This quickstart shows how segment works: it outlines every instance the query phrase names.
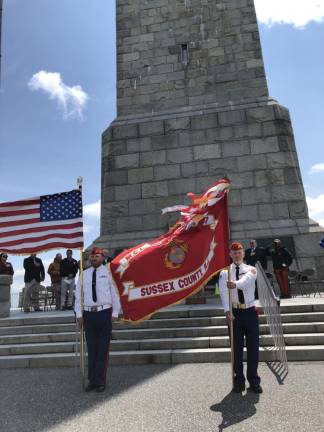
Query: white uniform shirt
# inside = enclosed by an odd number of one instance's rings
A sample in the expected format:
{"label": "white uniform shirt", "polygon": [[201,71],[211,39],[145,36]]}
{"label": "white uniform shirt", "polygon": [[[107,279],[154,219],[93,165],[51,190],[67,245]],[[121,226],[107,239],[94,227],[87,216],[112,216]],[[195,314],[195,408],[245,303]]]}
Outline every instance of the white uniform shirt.
{"label": "white uniform shirt", "polygon": [[[250,303],[252,304],[255,300],[255,282],[257,278],[257,270],[253,267],[244,263],[239,266],[239,279],[240,280],[236,281],[236,264],[232,263],[230,267],[231,281],[236,283],[236,288],[231,290],[232,292],[232,303],[239,303],[238,288],[242,290],[244,297],[244,303]],[[220,276],[219,281],[219,285],[222,303],[224,308],[224,312],[229,311],[229,291],[227,287],[228,275],[228,270],[222,270]]]}
{"label": "white uniform shirt", "polygon": [[[96,288],[97,302],[94,302],[92,296],[92,277],[94,269],[92,266],[83,271],[83,282],[84,302],[84,306],[90,307],[95,306],[112,306],[112,316],[117,318],[121,307],[119,297],[116,290],[117,290],[113,281],[111,273],[107,266],[101,265],[96,269]],[[80,276],[76,287],[75,304],[75,310],[77,318],[82,317],[80,295],[81,292],[80,287]]]}

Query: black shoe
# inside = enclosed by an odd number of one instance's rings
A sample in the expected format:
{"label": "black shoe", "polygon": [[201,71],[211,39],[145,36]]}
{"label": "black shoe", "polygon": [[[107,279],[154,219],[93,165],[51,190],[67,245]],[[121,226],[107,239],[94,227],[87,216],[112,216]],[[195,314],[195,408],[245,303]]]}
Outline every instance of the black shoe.
{"label": "black shoe", "polygon": [[241,392],[245,391],[245,384],[238,384],[234,385],[234,386],[232,390],[232,392],[237,393],[243,393]]}
{"label": "black shoe", "polygon": [[69,306],[64,309],[66,310],[73,310],[73,306]]}
{"label": "black shoe", "polygon": [[261,385],[254,385],[256,386],[251,386],[247,389],[250,391],[254,391],[252,392],[259,394],[263,393],[263,389],[262,389]]}
{"label": "black shoe", "polygon": [[96,389],[96,385],[92,384],[88,384],[85,388],[85,392],[90,392],[95,390]]}
{"label": "black shoe", "polygon": [[31,311],[28,309],[24,309],[24,313],[29,313]]}
{"label": "black shoe", "polygon": [[104,392],[105,390],[105,385],[100,385],[96,387],[96,392]]}
{"label": "black shoe", "polygon": [[34,311],[36,312],[40,312],[43,310],[40,308],[34,308]]}

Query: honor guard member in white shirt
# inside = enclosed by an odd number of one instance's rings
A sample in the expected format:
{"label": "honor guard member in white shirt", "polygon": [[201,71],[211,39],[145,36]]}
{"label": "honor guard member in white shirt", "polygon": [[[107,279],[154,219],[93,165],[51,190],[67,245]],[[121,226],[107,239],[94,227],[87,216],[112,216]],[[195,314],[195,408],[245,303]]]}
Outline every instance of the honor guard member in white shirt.
{"label": "honor guard member in white shirt", "polygon": [[[243,359],[244,337],[246,341],[247,355],[247,379],[250,385],[250,390],[256,393],[262,393],[262,388],[260,385],[260,378],[257,373],[259,357],[259,327],[258,314],[255,305],[255,283],[257,276],[257,270],[251,266],[243,263],[244,255],[244,250],[241,243],[235,241],[230,248],[230,256],[233,262],[230,266],[230,282],[228,278],[228,270],[223,270],[220,275],[219,282],[221,297],[228,325],[233,319],[234,371],[234,386],[233,391],[239,393],[245,390],[245,378],[243,370]],[[229,289],[232,290],[232,314],[229,308]]]}
{"label": "honor guard member in white shirt", "polygon": [[98,392],[104,392],[106,383],[106,374],[108,361],[109,347],[112,329],[112,322],[118,319],[120,308],[120,301],[113,282],[111,273],[107,266],[102,265],[105,259],[103,250],[96,247],[92,249],[90,257],[91,267],[87,268],[83,273],[84,309],[82,314],[81,307],[81,298],[80,277],[76,287],[75,310],[76,316],[79,324],[84,324],[86,338],[88,350],[88,378],[89,382],[85,390],[88,392],[95,390]]}

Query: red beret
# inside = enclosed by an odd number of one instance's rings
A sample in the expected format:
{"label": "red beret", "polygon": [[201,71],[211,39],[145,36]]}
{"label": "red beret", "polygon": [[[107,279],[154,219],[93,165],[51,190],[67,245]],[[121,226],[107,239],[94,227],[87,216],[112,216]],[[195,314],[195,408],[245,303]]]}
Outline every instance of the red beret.
{"label": "red beret", "polygon": [[97,247],[93,247],[91,251],[91,255],[103,255],[104,257],[104,250],[101,248]]}
{"label": "red beret", "polygon": [[235,251],[243,249],[243,245],[239,242],[233,242],[230,247],[230,250]]}

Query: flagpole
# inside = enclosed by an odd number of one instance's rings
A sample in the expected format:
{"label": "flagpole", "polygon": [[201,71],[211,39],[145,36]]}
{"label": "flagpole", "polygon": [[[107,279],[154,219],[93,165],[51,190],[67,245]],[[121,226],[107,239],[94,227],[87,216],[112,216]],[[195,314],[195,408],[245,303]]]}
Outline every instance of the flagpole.
{"label": "flagpole", "polygon": [[[84,334],[84,324],[82,319],[82,323],[80,326],[80,364],[81,378],[81,382],[83,390],[85,389],[85,363]],[[83,278],[83,251],[84,250],[80,249],[80,301],[82,318],[83,318],[84,302]]]}
{"label": "flagpole", "polygon": [[[85,348],[84,333],[83,313],[84,307],[84,300],[83,277],[83,247],[80,250],[80,302],[81,310],[82,322],[80,326],[80,363],[81,379],[82,389],[85,390],[85,351],[84,346]],[[83,180],[80,176],[77,180],[77,185],[82,194],[82,186]]]}
{"label": "flagpole", "polygon": [[[234,387],[234,344],[233,319],[232,290],[228,288],[229,303],[230,321],[229,328],[230,326],[230,340],[231,360],[231,371],[232,387]],[[228,194],[226,194],[227,215],[228,221],[228,232],[229,240],[231,236],[229,217],[228,198]],[[230,264],[227,269],[228,273],[228,281],[231,282],[231,264]]]}

